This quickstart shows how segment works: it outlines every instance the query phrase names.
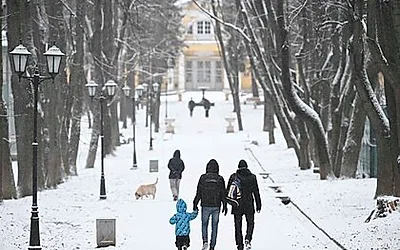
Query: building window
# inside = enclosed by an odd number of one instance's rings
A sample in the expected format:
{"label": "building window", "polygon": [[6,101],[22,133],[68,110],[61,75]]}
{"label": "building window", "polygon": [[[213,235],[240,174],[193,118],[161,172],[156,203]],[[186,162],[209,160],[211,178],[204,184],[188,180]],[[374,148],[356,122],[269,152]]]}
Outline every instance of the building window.
{"label": "building window", "polygon": [[204,61],[197,61],[197,81],[198,83],[202,83],[205,82],[205,74]]}
{"label": "building window", "polygon": [[197,33],[199,34],[203,34],[204,31],[203,26],[203,22],[201,21],[199,22],[197,22]]}
{"label": "building window", "polygon": [[211,23],[207,21],[205,21],[204,24],[204,33],[207,34],[211,34]]}
{"label": "building window", "polygon": [[208,87],[214,90],[222,90],[224,86],[224,82],[223,75],[224,77],[223,65],[221,61],[212,59],[210,60],[194,60],[194,58],[187,59],[189,60],[185,60],[185,88],[188,90],[197,90],[199,87],[204,86]]}
{"label": "building window", "polygon": [[193,25],[190,25],[188,29],[187,34],[193,34]]}
{"label": "building window", "polygon": [[216,61],[216,76],[215,76],[217,84],[218,83],[222,83],[222,65],[221,61]]}
{"label": "building window", "polygon": [[210,83],[211,81],[211,62],[209,61],[205,61],[204,63],[205,67],[204,70],[205,76],[204,74],[205,82]]}
{"label": "building window", "polygon": [[186,61],[185,70],[185,81],[188,83],[192,83],[193,75],[192,61]]}
{"label": "building window", "polygon": [[211,22],[207,21],[201,21],[197,22],[197,34],[211,34]]}

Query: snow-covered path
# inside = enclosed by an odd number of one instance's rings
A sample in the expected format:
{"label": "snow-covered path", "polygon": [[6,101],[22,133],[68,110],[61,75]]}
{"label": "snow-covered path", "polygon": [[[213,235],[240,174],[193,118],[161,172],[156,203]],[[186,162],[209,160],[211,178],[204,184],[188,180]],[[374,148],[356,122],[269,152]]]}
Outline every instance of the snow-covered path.
{"label": "snow-covered path", "polygon": [[[277,145],[266,145],[267,134],[262,132],[262,108],[254,109],[252,105],[243,106],[243,119],[245,131],[229,134],[225,133],[227,123],[224,118],[232,115],[232,102],[224,101],[223,93],[206,93],[206,97],[217,104],[211,108],[209,118],[204,118],[204,110],[200,107],[196,107],[193,117],[189,117],[187,102],[191,97],[197,102],[201,97],[201,93],[185,93],[183,102],[178,102],[175,97],[169,97],[168,108],[168,116],[176,119],[174,135],[164,133],[165,129],[162,121],[159,133],[154,133],[153,151],[149,151],[149,130],[144,125],[144,110],[139,110],[137,117],[137,148],[138,170],[131,170],[132,160],[132,143],[123,145],[116,150],[115,154],[105,159],[105,171],[107,200],[99,200],[100,168],[100,152],[94,169],[83,169],[90,135],[88,131],[84,132],[82,138],[82,149],[79,156],[79,176],[71,178],[57,189],[40,192],[38,196],[42,249],[96,249],[96,232],[95,223],[97,218],[116,218],[116,246],[106,249],[124,249],[169,250],[176,249],[174,245],[174,228],[167,221],[176,211],[169,187],[167,164],[175,149],[180,149],[186,168],[181,183],[180,196],[187,202],[190,212],[198,178],[205,170],[206,163],[213,158],[218,161],[221,175],[227,180],[230,174],[236,170],[240,158],[247,161],[252,172],[257,174],[263,170],[247,148],[252,150],[265,169],[272,174],[275,183],[284,185],[283,190],[291,192],[295,199],[303,197],[305,201],[311,196],[303,195],[299,182],[319,183],[318,176],[309,171],[301,171],[296,168],[297,161],[293,152],[287,149],[279,129],[276,133]],[[340,249],[330,241],[308,221],[292,206],[285,206],[275,197],[276,193],[268,187],[273,182],[258,176],[263,206],[260,214],[256,214],[253,241],[253,250],[275,249],[284,250],[313,249],[318,250],[327,249],[331,250]],[[13,201],[6,201],[0,208],[0,250],[27,249],[29,235],[29,224],[31,197]],[[233,220],[229,207],[227,217],[221,214],[216,250],[235,250]],[[158,176],[159,180],[156,199],[135,200],[134,193],[139,184],[154,182]],[[191,224],[191,249],[201,249],[201,221],[199,216]],[[149,173],[149,160],[159,160],[159,172]],[[125,137],[132,137],[132,126],[121,130]],[[323,221],[323,216],[320,211],[317,217]],[[257,141],[259,146],[252,145],[251,141]],[[341,228],[337,228],[336,235],[340,235]],[[161,106],[161,118],[165,109]]]}

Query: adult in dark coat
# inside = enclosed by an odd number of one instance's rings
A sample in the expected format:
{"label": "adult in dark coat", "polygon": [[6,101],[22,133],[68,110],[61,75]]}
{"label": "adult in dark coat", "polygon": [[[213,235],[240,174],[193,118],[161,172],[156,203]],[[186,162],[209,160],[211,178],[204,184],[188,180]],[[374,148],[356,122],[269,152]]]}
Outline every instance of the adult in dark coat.
{"label": "adult in dark coat", "polygon": [[[211,159],[207,164],[206,169],[206,173],[201,175],[198,182],[197,188],[196,195],[193,202],[194,210],[198,210],[197,205],[201,200],[201,205],[202,209],[201,213],[202,227],[202,232],[203,248],[201,249],[213,250],[216,244],[218,228],[220,209],[222,204],[222,212],[226,216],[227,210],[225,183],[224,179],[219,173],[219,165],[215,159]],[[208,242],[208,224],[211,216],[211,239],[209,244]]]}
{"label": "adult in dark coat", "polygon": [[185,167],[183,160],[179,157],[181,157],[180,150],[175,150],[175,151],[172,158],[170,159],[168,163],[168,167],[170,171],[169,176],[171,192],[172,192],[173,198],[174,201],[178,200],[179,194],[179,189],[180,183],[182,176],[182,172],[184,171]]}
{"label": "adult in dark coat", "polygon": [[[227,188],[228,189],[235,178],[238,177],[240,181],[241,189],[241,197],[238,202],[240,204],[237,206],[232,206],[232,213],[234,216],[235,238],[236,244],[238,250],[243,250],[245,245],[250,248],[254,229],[254,217],[255,211],[260,212],[261,208],[261,201],[257,179],[255,175],[251,173],[245,160],[240,160],[238,166],[238,170],[230,176],[228,181]],[[243,215],[245,216],[247,224],[246,231],[245,240],[245,244],[243,244],[242,223]],[[253,207],[255,202],[256,208]]]}

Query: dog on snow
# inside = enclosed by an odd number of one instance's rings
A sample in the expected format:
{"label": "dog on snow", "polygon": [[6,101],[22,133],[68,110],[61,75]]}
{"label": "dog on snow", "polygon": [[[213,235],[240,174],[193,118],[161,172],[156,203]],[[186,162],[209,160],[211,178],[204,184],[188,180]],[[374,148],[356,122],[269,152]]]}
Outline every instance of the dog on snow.
{"label": "dog on snow", "polygon": [[158,182],[158,176],[155,182],[156,183],[148,184],[144,184],[140,185],[135,193],[136,200],[140,199],[144,199],[142,198],[144,197],[148,198],[146,197],[152,196],[153,199],[155,199],[156,189],[157,191],[156,185]]}

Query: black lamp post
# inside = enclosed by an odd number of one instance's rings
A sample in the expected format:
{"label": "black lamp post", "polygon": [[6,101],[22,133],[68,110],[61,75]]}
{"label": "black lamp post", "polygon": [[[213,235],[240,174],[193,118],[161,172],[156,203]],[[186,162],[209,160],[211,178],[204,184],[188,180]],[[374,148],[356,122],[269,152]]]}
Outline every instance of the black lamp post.
{"label": "black lamp post", "polygon": [[38,69],[35,69],[33,76],[25,76],[24,73],[25,73],[28,59],[31,54],[21,43],[12,51],[10,53],[12,57],[13,65],[15,73],[19,76],[19,79],[23,78],[29,80],[33,86],[34,103],[33,138],[32,147],[33,151],[32,172],[32,198],[30,234],[29,246],[28,249],[33,250],[41,249],[40,241],[38,209],[37,194],[37,170],[38,152],[37,129],[38,101],[38,97],[39,85],[45,80],[50,79],[54,79],[59,72],[62,57],[65,55],[60,49],[54,45],[46,52],[44,54],[46,57],[49,76],[41,76]]}
{"label": "black lamp post", "polygon": [[[104,148],[103,114],[103,106],[106,100],[110,99],[111,98],[115,95],[117,84],[112,80],[108,80],[102,89],[100,95],[98,99],[100,102],[100,124],[101,130],[100,128],[101,148],[101,167],[100,190],[100,199],[105,199],[107,198],[106,193],[105,183],[104,164],[104,159],[105,155]],[[87,87],[89,96],[93,99],[95,97],[98,84],[93,81],[91,81],[85,86]]]}
{"label": "black lamp post", "polygon": [[149,109],[149,85],[146,83],[142,83],[141,85],[143,88],[143,96],[146,96],[146,104],[145,121],[145,127],[148,127],[148,123]]}
{"label": "black lamp post", "polygon": [[152,85],[152,89],[150,89],[148,90],[150,99],[148,103],[149,104],[150,116],[150,130],[149,128],[150,134],[150,139],[149,150],[153,150],[153,144],[152,131],[153,115],[153,95],[156,95],[159,89],[159,84],[157,83],[153,83]]}
{"label": "black lamp post", "polygon": [[[136,106],[135,93],[132,94],[132,99],[133,107],[132,105],[133,111],[132,123],[133,125],[133,162],[132,169],[137,169],[136,147],[136,131],[135,133],[136,127]],[[139,99],[139,101],[143,93],[143,86],[140,85],[135,88],[137,96],[138,96]],[[126,97],[129,97],[131,88],[128,86],[126,86],[122,88]]]}

